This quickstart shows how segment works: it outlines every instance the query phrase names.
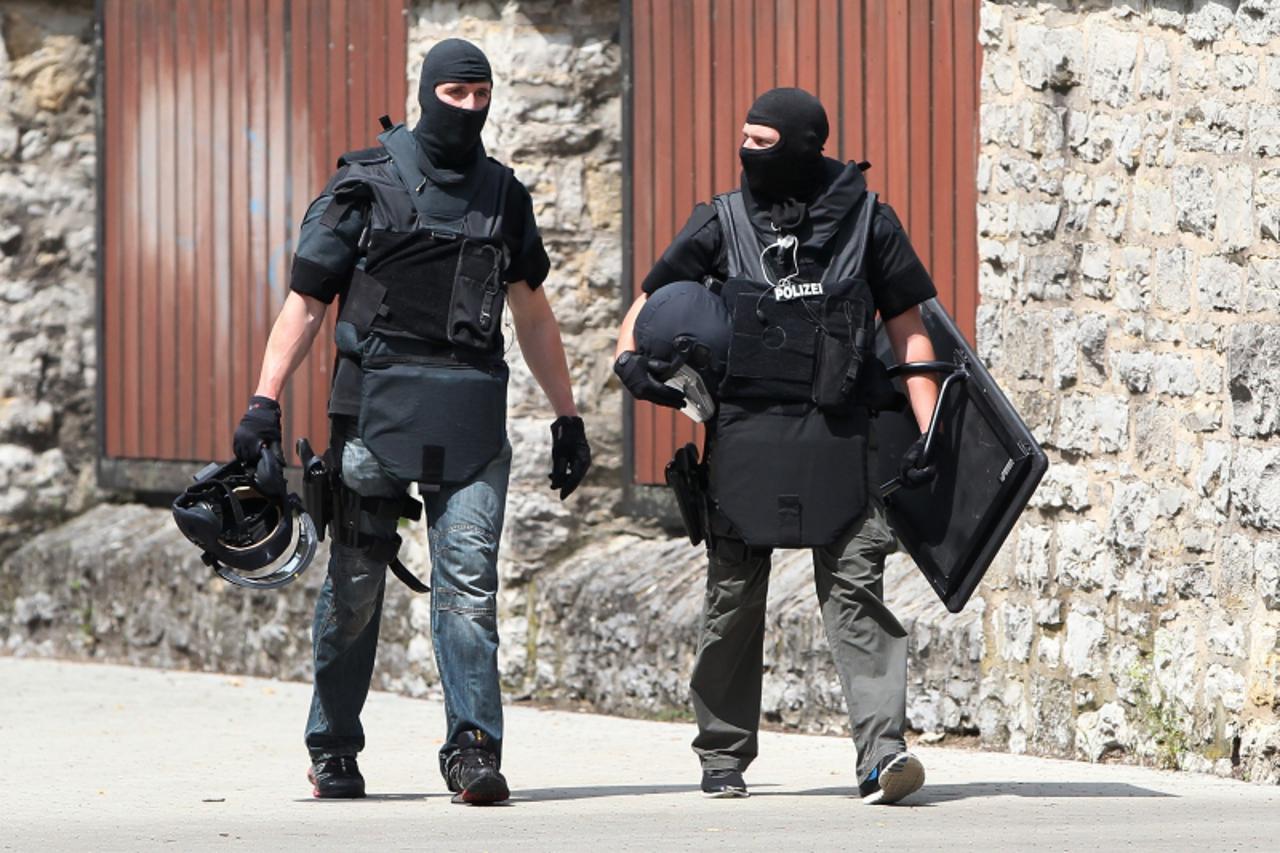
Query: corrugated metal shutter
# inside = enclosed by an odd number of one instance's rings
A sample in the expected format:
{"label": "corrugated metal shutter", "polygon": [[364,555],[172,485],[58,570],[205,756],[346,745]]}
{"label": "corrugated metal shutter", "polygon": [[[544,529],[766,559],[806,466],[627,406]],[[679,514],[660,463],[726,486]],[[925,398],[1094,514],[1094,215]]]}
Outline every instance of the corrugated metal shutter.
{"label": "corrugated metal shutter", "polygon": [[[101,294],[102,318],[100,427],[105,460],[209,460],[229,457],[231,433],[254,386],[270,326],[287,292],[288,274],[298,222],[330,174],[340,152],[370,146],[380,114],[402,115],[407,89],[405,0],[105,0],[100,4],[104,82]],[[324,412],[333,354],[330,324],[285,394],[287,434],[326,437]]]}
{"label": "corrugated metal shutter", "polygon": [[[915,246],[932,273],[943,302],[972,337],[977,297],[976,216],[976,138],[980,61],[976,43],[979,0],[631,0],[631,276],[635,288],[687,218],[694,203],[737,185],[740,127],[754,96],[774,86],[799,86],[817,94],[827,108],[833,126],[827,153],[842,159],[866,159],[873,163],[868,182],[902,217]],[[661,483],[662,469],[676,447],[700,438],[688,418],[642,403],[633,408],[633,467],[635,483]]]}

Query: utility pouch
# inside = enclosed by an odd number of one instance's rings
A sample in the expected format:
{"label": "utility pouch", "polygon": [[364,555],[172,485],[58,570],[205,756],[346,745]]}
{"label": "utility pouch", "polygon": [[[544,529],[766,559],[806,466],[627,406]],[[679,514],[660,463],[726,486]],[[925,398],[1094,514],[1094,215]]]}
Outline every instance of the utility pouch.
{"label": "utility pouch", "polygon": [[822,324],[817,333],[817,337],[812,401],[825,411],[841,412],[856,401],[863,402],[858,395],[860,374],[870,355],[871,329],[869,321],[871,310],[861,298],[831,297],[822,305],[821,314]]}
{"label": "utility pouch", "polygon": [[697,447],[691,442],[677,450],[671,461],[665,466],[665,480],[673,491],[684,528],[692,545],[698,545],[707,536],[706,465],[699,463]]}
{"label": "utility pouch", "polygon": [[452,287],[452,293],[448,317],[448,338],[453,344],[487,352],[495,348],[501,328],[501,317],[505,302],[506,290],[501,274],[503,267],[502,248],[496,243],[467,238],[462,241]]}
{"label": "utility pouch", "polygon": [[362,377],[358,434],[387,475],[409,482],[417,482],[427,489],[469,481],[502,450],[506,440],[506,394],[509,370],[501,360],[484,366],[460,362],[420,344],[397,340],[393,347],[376,335],[361,359]]}
{"label": "utility pouch", "polygon": [[852,401],[854,389],[852,379],[857,373],[860,366],[859,354],[849,342],[823,329],[818,329],[812,401],[823,410],[841,410]]}

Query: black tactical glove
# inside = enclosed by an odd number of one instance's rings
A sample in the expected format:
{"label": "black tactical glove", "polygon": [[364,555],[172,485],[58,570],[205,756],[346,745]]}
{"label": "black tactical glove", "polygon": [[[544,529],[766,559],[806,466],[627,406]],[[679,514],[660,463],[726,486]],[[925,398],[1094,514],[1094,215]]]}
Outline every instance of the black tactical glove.
{"label": "black tactical glove", "polygon": [[253,396],[246,411],[234,433],[233,444],[235,457],[247,465],[253,465],[257,463],[263,447],[279,446],[282,440],[281,411],[278,403],[270,398],[261,396]]}
{"label": "black tactical glove", "polygon": [[625,351],[618,358],[614,365],[614,370],[626,388],[635,398],[652,402],[656,404],[679,409],[685,406],[685,395],[679,390],[666,385],[655,378],[654,373],[666,371],[670,366],[667,362],[649,358],[632,351]]}
{"label": "black tactical glove", "polygon": [[905,488],[917,488],[928,484],[936,478],[936,465],[930,464],[922,466],[920,464],[924,451],[926,439],[926,435],[920,435],[904,454],[899,471],[900,481]]}
{"label": "black tactical glove", "polygon": [[564,500],[575,490],[585,476],[591,465],[591,451],[585,435],[583,419],[579,417],[561,416],[556,419],[551,426],[553,442],[552,449],[552,470],[550,476],[550,488],[560,490],[560,499]]}

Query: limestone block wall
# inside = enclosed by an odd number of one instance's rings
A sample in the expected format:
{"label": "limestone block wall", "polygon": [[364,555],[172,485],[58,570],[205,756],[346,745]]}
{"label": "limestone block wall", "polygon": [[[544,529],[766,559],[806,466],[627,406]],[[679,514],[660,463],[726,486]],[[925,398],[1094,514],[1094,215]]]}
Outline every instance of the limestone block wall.
{"label": "limestone block wall", "polygon": [[81,511],[96,498],[93,477],[94,326],[95,158],[91,0],[58,3],[15,0],[0,8],[0,560],[30,534]]}
{"label": "limestone block wall", "polygon": [[982,7],[980,40],[984,52],[979,177],[980,270],[979,349],[1051,455],[1052,465],[1031,509],[986,585],[985,647],[979,720],[983,742],[1023,751],[1096,759],[1121,757],[1280,782],[1280,351],[1280,5],[1270,0],[1028,3],[988,1]]}

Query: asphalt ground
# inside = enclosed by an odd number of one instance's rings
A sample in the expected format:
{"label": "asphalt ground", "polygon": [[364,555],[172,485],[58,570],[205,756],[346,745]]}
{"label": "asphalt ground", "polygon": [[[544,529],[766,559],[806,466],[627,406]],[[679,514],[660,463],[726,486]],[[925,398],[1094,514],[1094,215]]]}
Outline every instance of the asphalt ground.
{"label": "asphalt ground", "polygon": [[368,747],[360,759],[370,796],[360,801],[320,801],[311,799],[301,732],[310,695],[308,685],[251,678],[0,657],[0,738],[7,761],[0,773],[0,849],[29,851],[379,850],[544,851],[813,850],[1107,850],[1280,850],[1280,789],[1205,776],[1114,765],[1093,765],[959,749],[919,747],[929,777],[924,789],[898,806],[865,806],[854,795],[854,749],[845,739],[764,732],[760,757],[747,774],[752,797],[740,800],[708,800],[697,791],[698,766],[689,746],[694,726],[520,707],[508,708],[504,768],[514,791],[509,805],[488,808],[452,805],[438,773],[436,754],[444,730],[441,704],[375,692],[365,710]]}

